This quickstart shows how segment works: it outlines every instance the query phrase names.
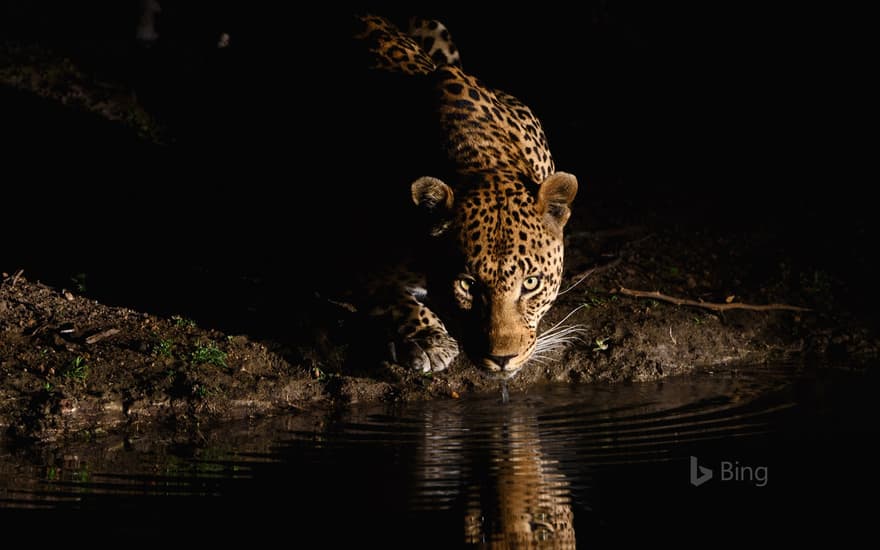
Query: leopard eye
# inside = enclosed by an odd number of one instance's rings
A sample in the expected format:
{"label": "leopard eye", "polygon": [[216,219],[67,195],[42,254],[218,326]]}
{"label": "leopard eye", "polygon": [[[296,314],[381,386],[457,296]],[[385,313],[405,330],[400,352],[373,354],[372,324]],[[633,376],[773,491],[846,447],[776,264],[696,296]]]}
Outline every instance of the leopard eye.
{"label": "leopard eye", "polygon": [[526,277],[523,281],[522,286],[524,291],[529,292],[534,291],[540,285],[541,279],[539,275]]}
{"label": "leopard eye", "polygon": [[466,293],[470,293],[474,281],[472,279],[465,277],[460,277],[457,282],[460,289]]}

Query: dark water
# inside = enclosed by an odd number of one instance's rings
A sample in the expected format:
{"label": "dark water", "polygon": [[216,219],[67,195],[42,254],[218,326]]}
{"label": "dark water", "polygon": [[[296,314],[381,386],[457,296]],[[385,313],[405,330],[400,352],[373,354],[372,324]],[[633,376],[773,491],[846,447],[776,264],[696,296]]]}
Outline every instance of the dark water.
{"label": "dark water", "polygon": [[[39,451],[3,448],[0,460],[0,524],[5,533],[23,532],[40,540],[83,540],[99,545],[144,541],[163,543],[276,543],[295,548],[344,547],[457,547],[473,545],[504,547],[606,547],[637,543],[694,544],[711,547],[773,540],[845,543],[873,522],[878,487],[873,446],[878,431],[873,410],[876,377],[858,373],[777,366],[701,373],[647,384],[550,386],[512,394],[505,405],[499,394],[428,403],[352,407],[205,430],[194,444],[157,434]],[[692,467],[698,478],[713,475],[697,487],[692,482]]]}

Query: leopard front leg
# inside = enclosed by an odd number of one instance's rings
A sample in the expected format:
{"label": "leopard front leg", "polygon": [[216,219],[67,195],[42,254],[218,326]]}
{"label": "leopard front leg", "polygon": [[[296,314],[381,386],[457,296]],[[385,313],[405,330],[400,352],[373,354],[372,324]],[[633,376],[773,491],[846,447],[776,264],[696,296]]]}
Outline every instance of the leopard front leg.
{"label": "leopard front leg", "polygon": [[373,315],[385,317],[397,330],[392,346],[392,358],[394,362],[421,372],[438,372],[446,369],[459,354],[458,344],[448,333],[442,321],[411,291],[401,289],[392,303],[386,307],[374,309]]}

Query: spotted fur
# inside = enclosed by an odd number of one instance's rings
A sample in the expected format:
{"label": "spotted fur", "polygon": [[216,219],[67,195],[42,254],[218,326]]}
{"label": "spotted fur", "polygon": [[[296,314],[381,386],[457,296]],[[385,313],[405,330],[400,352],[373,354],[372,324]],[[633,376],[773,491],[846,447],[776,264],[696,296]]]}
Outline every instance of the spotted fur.
{"label": "spotted fur", "polygon": [[538,324],[556,299],[563,271],[563,232],[578,185],[573,175],[556,170],[542,126],[529,108],[510,94],[491,88],[465,72],[447,29],[440,22],[413,19],[406,34],[384,18],[365,16],[355,37],[367,45],[375,69],[429,77],[433,87],[442,145],[453,180],[447,183],[429,175],[418,179],[411,186],[413,202],[432,220],[429,240],[430,258],[422,277],[399,276],[394,279],[389,304],[373,311],[397,327],[399,349],[396,360],[422,370],[444,370],[458,354],[457,339],[476,363],[491,371],[512,375],[527,362],[536,347]]}
{"label": "spotted fur", "polygon": [[424,53],[429,57],[435,66],[460,66],[460,57],[456,45],[452,41],[449,32],[440,21],[411,17],[409,23],[407,34],[416,40]]}
{"label": "spotted fur", "polygon": [[359,18],[360,27],[353,37],[364,42],[367,46],[372,63],[371,68],[393,72],[399,72],[410,75],[429,75],[435,70],[437,65],[419,44],[415,38],[401,32],[394,24],[382,17],[367,15]]}

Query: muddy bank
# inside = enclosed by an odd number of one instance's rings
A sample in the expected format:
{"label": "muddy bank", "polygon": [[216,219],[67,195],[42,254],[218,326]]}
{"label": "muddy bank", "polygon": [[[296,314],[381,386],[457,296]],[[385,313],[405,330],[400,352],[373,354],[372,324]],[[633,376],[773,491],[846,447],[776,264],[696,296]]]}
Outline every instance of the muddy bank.
{"label": "muddy bank", "polygon": [[[6,273],[0,284],[0,428],[11,437],[32,440],[91,438],[107,433],[126,434],[161,426],[178,431],[226,419],[275,415],[354,402],[455,398],[473,392],[499,392],[500,384],[460,357],[449,371],[426,376],[405,370],[387,360],[362,355],[352,342],[363,326],[355,313],[325,303],[313,313],[313,330],[276,339],[258,338],[199,325],[185,314],[162,316],[106,305],[72,289],[46,285],[18,272]],[[871,322],[846,306],[846,282],[826,271],[793,269],[799,260],[781,255],[764,256],[772,236],[754,231],[748,240],[715,231],[696,232],[628,225],[604,230],[579,227],[576,223],[569,235],[565,290],[544,322],[545,329],[559,323],[580,328],[576,338],[553,355],[532,363],[510,382],[510,392],[527,392],[530,387],[546,382],[607,383],[657,379],[699,368],[731,368],[748,363],[817,361],[835,368],[869,368],[880,348]],[[809,311],[735,309],[723,311],[666,302],[663,297],[686,298],[709,304],[782,304],[806,307]],[[663,292],[662,296],[642,298],[621,293],[621,288]]]}

